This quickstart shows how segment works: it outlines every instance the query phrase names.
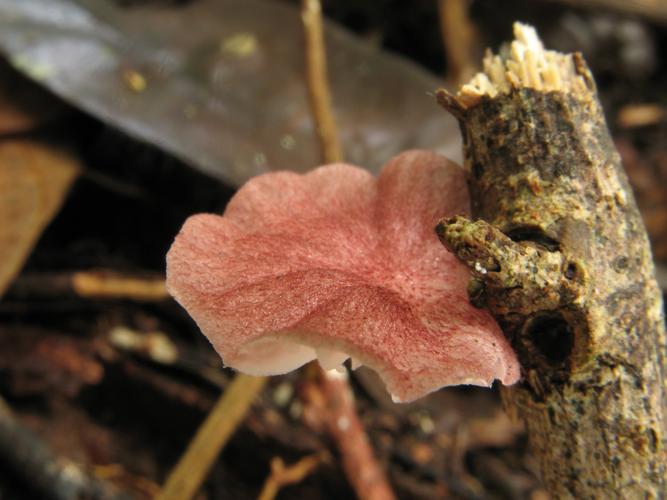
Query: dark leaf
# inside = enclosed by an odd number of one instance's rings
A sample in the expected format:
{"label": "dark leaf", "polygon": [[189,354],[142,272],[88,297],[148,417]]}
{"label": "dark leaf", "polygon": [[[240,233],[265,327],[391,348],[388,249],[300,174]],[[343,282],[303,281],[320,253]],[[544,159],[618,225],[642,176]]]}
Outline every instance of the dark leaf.
{"label": "dark leaf", "polygon": [[[13,65],[74,105],[143,140],[153,143],[217,178],[238,185],[251,176],[273,169],[305,170],[320,163],[310,117],[303,73],[303,44],[299,14],[293,6],[270,0],[197,0],[180,7],[153,5],[122,8],[107,0],[0,0],[0,47]],[[439,81],[405,60],[382,52],[338,27],[329,25],[326,30],[331,84],[335,108],[347,160],[375,170],[400,150],[417,147],[435,149],[459,160],[460,139],[456,122],[437,106],[431,92],[441,85]]]}

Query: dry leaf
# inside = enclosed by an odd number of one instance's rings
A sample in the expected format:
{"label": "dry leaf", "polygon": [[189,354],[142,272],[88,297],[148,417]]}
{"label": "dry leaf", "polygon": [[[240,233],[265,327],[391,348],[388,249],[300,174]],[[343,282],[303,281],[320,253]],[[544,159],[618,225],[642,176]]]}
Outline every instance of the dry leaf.
{"label": "dry leaf", "polygon": [[78,162],[68,154],[45,145],[29,141],[0,142],[0,297],[19,272],[42,232],[57,212],[61,205],[69,188],[80,170]]}

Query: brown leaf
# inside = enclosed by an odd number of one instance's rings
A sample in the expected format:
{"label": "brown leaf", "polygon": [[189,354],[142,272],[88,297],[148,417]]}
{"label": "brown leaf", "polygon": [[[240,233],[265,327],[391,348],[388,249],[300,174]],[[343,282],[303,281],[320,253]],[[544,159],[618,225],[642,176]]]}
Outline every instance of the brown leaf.
{"label": "brown leaf", "polygon": [[76,160],[68,154],[45,145],[29,141],[0,142],[0,297],[19,272],[42,232],[57,212],[62,203],[69,188],[79,172],[80,168]]}

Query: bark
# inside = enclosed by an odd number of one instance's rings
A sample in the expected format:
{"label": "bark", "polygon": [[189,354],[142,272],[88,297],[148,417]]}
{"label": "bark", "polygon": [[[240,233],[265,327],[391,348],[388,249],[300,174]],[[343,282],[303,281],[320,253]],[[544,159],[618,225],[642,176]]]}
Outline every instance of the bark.
{"label": "bark", "polygon": [[457,217],[441,221],[437,229],[443,243],[468,265],[473,276],[469,290],[473,303],[489,308],[510,340],[522,364],[522,382],[503,392],[507,408],[525,422],[532,445],[540,461],[544,481],[555,498],[664,498],[666,490],[665,387],[666,345],[661,295],[656,283],[648,239],[620,161],[609,134],[590,71],[579,54],[566,55],[544,50],[531,28],[519,25],[515,26],[516,39],[502,58],[489,54],[485,59],[485,74],[474,79],[454,96],[441,90],[438,100],[459,119],[464,139],[465,157],[475,221]]}

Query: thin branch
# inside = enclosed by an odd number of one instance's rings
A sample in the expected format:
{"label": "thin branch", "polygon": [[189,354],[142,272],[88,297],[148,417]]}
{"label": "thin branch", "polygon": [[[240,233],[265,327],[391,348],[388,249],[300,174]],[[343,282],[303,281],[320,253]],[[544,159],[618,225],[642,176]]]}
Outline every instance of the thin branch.
{"label": "thin branch", "polygon": [[304,395],[307,405],[305,416],[311,426],[325,429],[333,439],[340,452],[343,469],[358,497],[363,500],[389,500],[395,498],[384,473],[376,459],[371,444],[355,409],[354,397],[349,385],[346,372],[339,372],[335,369],[330,371],[319,370],[317,383],[308,385]]}
{"label": "thin branch", "polygon": [[293,465],[287,466],[280,457],[273,458],[271,462],[271,472],[266,481],[257,500],[273,500],[282,487],[301,482],[323,462],[325,456],[321,455],[310,455],[301,459]]}
{"label": "thin branch", "polygon": [[441,35],[447,61],[447,77],[457,85],[461,84],[471,78],[476,70],[474,60],[477,44],[475,29],[468,15],[468,0],[439,0],[438,5]]}
{"label": "thin branch", "polygon": [[349,385],[346,371],[342,373],[335,370],[324,372],[321,382],[327,402],[328,417],[327,421],[329,432],[336,441],[341,453],[342,464],[345,471],[360,499],[365,500],[389,500],[395,498],[383,471],[376,460],[371,444],[356,411],[353,394]]}
{"label": "thin branch", "polygon": [[164,277],[156,274],[131,274],[121,273],[109,270],[92,270],[90,271],[79,271],[68,273],[41,273],[25,274],[17,278],[7,293],[9,297],[26,297],[51,298],[76,297],[95,300],[131,300],[141,302],[155,302],[164,301],[170,298],[165,285]]}
{"label": "thin branch", "polygon": [[255,377],[239,374],[225,391],[188,446],[186,451],[169,476],[161,493],[157,498],[161,500],[188,500],[194,497],[225,444],[242,421],[252,403],[265,385],[267,379],[263,377]]}
{"label": "thin branch", "polygon": [[301,15],[304,27],[306,58],[306,75],[311,108],[316,130],[322,153],[323,159],[327,164],[342,161],[343,157],[338,137],[335,119],[331,107],[331,97],[328,82],[326,57],[323,33],[323,25],[321,11],[321,6],[319,0],[303,0]]}

